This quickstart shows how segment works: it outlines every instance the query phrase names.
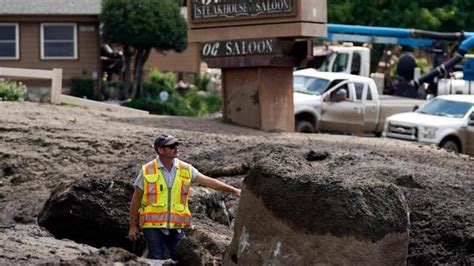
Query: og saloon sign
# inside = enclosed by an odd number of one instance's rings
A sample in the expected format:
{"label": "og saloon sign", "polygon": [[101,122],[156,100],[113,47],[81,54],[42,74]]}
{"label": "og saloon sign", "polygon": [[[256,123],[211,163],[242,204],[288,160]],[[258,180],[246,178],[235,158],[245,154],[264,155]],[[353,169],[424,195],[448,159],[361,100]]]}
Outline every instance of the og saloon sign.
{"label": "og saloon sign", "polygon": [[268,39],[259,39],[239,40],[223,41],[211,42],[203,43],[201,47],[201,56],[205,58],[232,56],[260,55],[275,54],[281,51],[280,47],[278,47],[276,38],[270,38]]}
{"label": "og saloon sign", "polygon": [[295,14],[295,0],[192,0],[192,18],[193,22],[198,22],[201,20],[240,19],[262,17],[286,16]]}

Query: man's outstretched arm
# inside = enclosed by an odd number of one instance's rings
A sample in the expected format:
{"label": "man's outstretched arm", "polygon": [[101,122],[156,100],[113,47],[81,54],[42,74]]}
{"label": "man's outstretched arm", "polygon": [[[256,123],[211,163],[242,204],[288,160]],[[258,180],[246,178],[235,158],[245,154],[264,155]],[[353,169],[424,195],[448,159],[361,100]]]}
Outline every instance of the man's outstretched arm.
{"label": "man's outstretched arm", "polygon": [[212,189],[224,192],[230,192],[234,194],[235,196],[240,197],[241,191],[241,190],[234,187],[230,185],[224,183],[216,179],[207,176],[201,173],[197,173],[199,174],[196,177],[196,182],[206,187],[212,188]]}

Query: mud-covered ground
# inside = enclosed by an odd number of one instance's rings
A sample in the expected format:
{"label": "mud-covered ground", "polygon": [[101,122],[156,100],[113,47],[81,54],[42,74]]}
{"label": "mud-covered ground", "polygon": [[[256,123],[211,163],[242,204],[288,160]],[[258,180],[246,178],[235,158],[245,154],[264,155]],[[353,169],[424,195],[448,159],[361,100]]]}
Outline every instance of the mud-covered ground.
{"label": "mud-covered ground", "polygon": [[[93,261],[87,256],[96,256],[93,250],[82,246],[62,256],[61,250],[68,248],[59,246],[53,254],[44,251],[49,245],[27,245],[34,250],[26,255],[20,248],[12,248],[11,242],[16,242],[14,246],[31,240],[21,240],[22,232],[32,230],[22,225],[36,224],[37,215],[57,184],[88,178],[107,178],[132,182],[141,164],[150,160],[155,155],[151,146],[155,136],[162,132],[170,133],[181,139],[183,144],[180,148],[181,158],[207,174],[224,167],[250,167],[258,159],[280,147],[318,152],[328,152],[332,166],[341,170],[348,164],[352,172],[361,169],[380,180],[397,184],[404,192],[411,209],[411,238],[409,246],[408,264],[425,264],[442,263],[470,265],[474,263],[474,212],[473,173],[474,159],[467,156],[453,154],[431,147],[421,147],[411,143],[384,139],[318,134],[309,135],[293,133],[268,133],[226,124],[215,118],[183,118],[162,116],[140,115],[130,112],[99,111],[70,106],[56,106],[45,104],[0,102],[0,235],[2,240],[0,246],[0,263],[37,263],[47,261],[50,255],[52,262],[67,261],[78,255],[82,261]],[[243,175],[234,177],[221,177],[224,181],[239,186]],[[43,233],[30,233],[35,241],[42,241]],[[352,175],[349,171],[338,170],[338,173]],[[113,249],[102,253],[115,253]]]}

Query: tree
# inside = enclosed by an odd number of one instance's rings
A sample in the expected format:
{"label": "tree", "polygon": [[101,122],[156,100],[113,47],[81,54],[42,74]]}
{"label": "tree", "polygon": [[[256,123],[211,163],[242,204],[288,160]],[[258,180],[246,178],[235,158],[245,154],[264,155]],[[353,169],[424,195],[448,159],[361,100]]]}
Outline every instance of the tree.
{"label": "tree", "polygon": [[[177,52],[183,51],[187,45],[187,28],[185,19],[180,13],[179,6],[175,0],[102,0],[102,12],[100,16],[102,27],[102,39],[107,42],[118,44],[123,46],[126,67],[124,80],[129,87],[131,86],[131,97],[143,96],[143,68],[150,55],[151,49],[155,49],[159,52],[164,52],[168,50],[173,50]],[[133,81],[131,84],[130,71],[133,62]]]}
{"label": "tree", "polygon": [[444,32],[474,31],[474,2],[466,0],[425,0],[417,1],[395,0],[378,0],[374,1],[358,0],[328,0],[328,22],[333,23],[373,26],[381,26],[405,28],[411,28]]}

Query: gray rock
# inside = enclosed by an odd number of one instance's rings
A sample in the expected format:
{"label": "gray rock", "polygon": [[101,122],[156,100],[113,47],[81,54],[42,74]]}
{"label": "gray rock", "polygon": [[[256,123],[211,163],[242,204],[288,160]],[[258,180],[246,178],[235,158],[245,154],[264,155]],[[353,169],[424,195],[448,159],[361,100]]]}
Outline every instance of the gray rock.
{"label": "gray rock", "polygon": [[304,155],[291,149],[277,148],[258,162],[245,179],[235,224],[234,236],[224,258],[224,265],[308,265],[321,264],[402,265],[406,263],[408,248],[408,208],[404,196],[397,186],[370,178],[366,178],[363,172],[355,172],[350,175],[339,175],[320,166],[323,162],[306,161]]}
{"label": "gray rock", "polygon": [[75,183],[69,184],[64,183],[60,185],[55,189],[39,214],[38,219],[39,224],[49,230],[52,234],[58,238],[65,238],[96,247],[121,247],[132,252],[135,248],[127,238],[129,226],[129,203],[133,192],[133,188],[128,182],[94,179],[86,179]]}

